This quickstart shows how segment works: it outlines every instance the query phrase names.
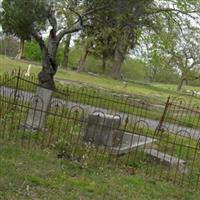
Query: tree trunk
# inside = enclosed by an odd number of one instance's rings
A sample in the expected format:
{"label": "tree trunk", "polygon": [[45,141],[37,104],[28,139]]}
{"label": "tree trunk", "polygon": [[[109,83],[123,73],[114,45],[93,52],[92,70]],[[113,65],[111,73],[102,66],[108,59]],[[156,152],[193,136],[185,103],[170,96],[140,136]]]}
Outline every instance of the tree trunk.
{"label": "tree trunk", "polygon": [[103,54],[102,61],[102,72],[104,75],[106,68],[106,59],[104,55]]}
{"label": "tree trunk", "polygon": [[86,48],[83,54],[84,55],[81,55],[80,59],[77,66],[77,71],[80,72],[85,71],[85,62],[89,53],[89,49],[87,48]]}
{"label": "tree trunk", "polygon": [[51,56],[46,53],[43,53],[42,58],[42,69],[40,73],[38,75],[38,79],[42,87],[52,90],[54,90],[55,89],[54,76],[57,70],[57,65],[55,59],[51,57]]}
{"label": "tree trunk", "polygon": [[121,44],[119,43],[121,42],[118,42],[117,47],[116,45],[114,56],[112,68],[112,78],[116,79],[120,79],[121,77],[121,68],[125,57],[126,49],[128,49]]}
{"label": "tree trunk", "polygon": [[20,39],[20,44],[18,53],[16,57],[17,59],[21,59],[24,58],[24,46],[25,40],[24,39]]}
{"label": "tree trunk", "polygon": [[71,34],[68,34],[66,39],[65,42],[64,56],[62,64],[62,67],[67,68],[68,66],[69,56],[70,44],[71,38]]}
{"label": "tree trunk", "polygon": [[150,82],[154,82],[156,78],[157,72],[157,68],[156,67],[152,67],[152,71],[151,69],[152,72],[150,72]]}
{"label": "tree trunk", "polygon": [[177,88],[178,93],[182,88],[183,85],[186,80],[186,78],[182,77],[181,78],[178,83]]}
{"label": "tree trunk", "polygon": [[54,76],[56,74],[58,66],[57,65],[56,61],[56,57],[58,46],[58,42],[57,42],[55,37],[53,35],[49,37],[48,45],[48,49],[45,45],[40,44],[42,55],[42,69],[40,73],[38,75],[38,79],[42,87],[52,90],[54,90],[55,89]]}

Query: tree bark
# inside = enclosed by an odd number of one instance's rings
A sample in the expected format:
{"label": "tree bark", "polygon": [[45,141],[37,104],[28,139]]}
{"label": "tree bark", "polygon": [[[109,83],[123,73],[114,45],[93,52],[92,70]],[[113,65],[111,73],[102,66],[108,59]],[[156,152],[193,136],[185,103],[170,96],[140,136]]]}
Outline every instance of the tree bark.
{"label": "tree bark", "polygon": [[102,72],[104,75],[106,68],[106,58],[104,54],[102,57]]}
{"label": "tree bark", "polygon": [[80,72],[85,71],[85,62],[89,53],[89,48],[86,48],[84,51],[83,55],[81,55],[80,59],[77,65],[77,72]]}
{"label": "tree bark", "polygon": [[178,93],[182,88],[183,85],[186,80],[187,82],[186,78],[182,77],[181,78],[178,83],[177,88]]}
{"label": "tree bark", "polygon": [[48,47],[47,47],[42,39],[38,38],[38,42],[39,42],[42,54],[42,69],[40,73],[38,75],[38,79],[42,87],[52,90],[54,90],[55,89],[54,76],[56,74],[58,66],[57,65],[56,60],[56,56],[59,42],[58,44],[58,42],[55,36],[52,31],[52,33],[50,33],[48,44]]}
{"label": "tree bark", "polygon": [[18,59],[23,59],[24,57],[24,46],[25,40],[24,39],[20,39],[20,42],[19,49],[18,53],[16,57]]}
{"label": "tree bark", "polygon": [[112,78],[117,79],[121,79],[121,69],[123,62],[124,61],[127,47],[123,46],[123,43],[122,45],[119,41],[116,46],[113,60],[112,71]]}
{"label": "tree bark", "polygon": [[67,68],[68,68],[69,57],[70,45],[71,38],[71,34],[68,34],[66,39],[65,42],[64,57],[63,58],[62,67]]}

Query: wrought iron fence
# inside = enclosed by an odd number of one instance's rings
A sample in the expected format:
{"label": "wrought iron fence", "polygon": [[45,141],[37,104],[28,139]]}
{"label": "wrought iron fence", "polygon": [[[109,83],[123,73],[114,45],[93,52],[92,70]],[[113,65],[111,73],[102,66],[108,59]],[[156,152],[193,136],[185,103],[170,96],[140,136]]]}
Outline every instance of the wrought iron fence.
{"label": "wrought iron fence", "polygon": [[[165,106],[160,110],[152,110],[152,106],[145,101],[131,96],[122,96],[92,88],[82,87],[74,87],[67,85],[52,92],[46,89],[41,88],[34,76],[26,77],[22,71],[15,71],[0,78],[0,141],[5,143],[11,141],[18,143],[25,147],[42,148],[52,148],[57,151],[58,156],[67,159],[75,160],[85,165],[93,164],[101,166],[106,163],[114,163],[115,166],[124,165],[137,169],[138,173],[143,173],[156,178],[163,179],[196,188],[198,187],[200,174],[200,130],[199,123],[200,117],[199,106],[193,105],[190,100],[188,104],[176,99],[170,98],[166,101]],[[155,120],[149,119],[153,114],[157,114],[161,120]]]}

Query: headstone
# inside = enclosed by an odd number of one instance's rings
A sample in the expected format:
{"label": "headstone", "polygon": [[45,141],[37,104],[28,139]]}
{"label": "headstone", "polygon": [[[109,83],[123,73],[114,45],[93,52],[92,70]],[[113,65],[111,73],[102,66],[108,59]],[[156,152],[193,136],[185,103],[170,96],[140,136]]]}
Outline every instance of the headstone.
{"label": "headstone", "polygon": [[32,99],[32,104],[30,109],[29,109],[27,118],[24,128],[30,130],[36,130],[42,128],[44,120],[45,120],[46,113],[48,109],[51,100],[52,92],[54,91],[40,87],[38,87],[36,93],[36,94]]}
{"label": "headstone", "polygon": [[120,127],[121,120],[120,116],[116,116],[105,114],[99,112],[95,112],[97,113],[90,114],[88,118],[88,123],[85,131],[84,138],[85,142],[90,142],[94,144],[102,147],[106,147],[107,150],[112,154],[118,155],[122,155],[130,152],[135,150],[137,148],[155,142],[156,140],[149,137],[144,136],[119,130],[119,125]]}
{"label": "headstone", "polygon": [[84,139],[85,141],[94,143],[98,145],[109,146],[116,146],[122,139],[122,137],[123,133],[116,129],[118,129],[119,128],[121,120],[119,116],[110,115],[101,113],[102,112],[97,112],[90,114],[88,118],[88,122],[84,136]]}
{"label": "headstone", "polygon": [[126,87],[127,89],[128,84],[125,80],[123,83],[125,89]]}
{"label": "headstone", "polygon": [[27,70],[25,74],[25,76],[30,76],[31,70],[32,65],[30,64],[29,63]]}

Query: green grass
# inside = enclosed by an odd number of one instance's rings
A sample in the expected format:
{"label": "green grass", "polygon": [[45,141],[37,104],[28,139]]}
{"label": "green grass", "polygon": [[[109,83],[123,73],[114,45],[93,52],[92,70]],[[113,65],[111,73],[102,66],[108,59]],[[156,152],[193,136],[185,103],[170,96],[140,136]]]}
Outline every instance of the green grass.
{"label": "green grass", "polygon": [[[5,104],[1,104],[2,108],[0,114],[1,121],[0,126],[0,143],[0,199],[26,199],[63,199],[71,200],[75,199],[94,200],[114,199],[121,200],[130,200],[134,199],[139,200],[159,200],[163,199],[170,200],[198,200],[200,194],[199,190],[195,191],[191,187],[174,185],[164,179],[161,181],[157,181],[153,178],[152,174],[159,176],[159,172],[163,172],[163,175],[167,175],[167,171],[165,171],[163,166],[143,160],[144,156],[143,152],[135,151],[129,160],[127,168],[122,163],[127,160],[127,156],[119,157],[117,164],[112,162],[107,163],[108,155],[97,154],[92,150],[80,145],[82,141],[79,141],[79,148],[76,148],[76,139],[80,132],[81,124],[75,124],[73,118],[69,119],[60,119],[60,117],[48,116],[44,129],[40,133],[35,132],[33,133],[21,131],[19,127],[26,119],[27,108],[18,106],[13,110],[9,112],[10,108]],[[175,136],[164,133],[156,144],[158,148],[169,153],[173,150],[173,155],[189,160],[189,166],[193,160],[195,150],[191,149],[196,146],[196,141],[191,141],[186,138],[176,137],[176,145],[174,144]],[[90,155],[85,159],[79,161],[61,160],[57,158],[56,154],[63,150],[62,139],[60,148],[58,144],[54,144],[59,137],[64,137],[65,141],[64,149],[66,153],[70,154],[73,152],[76,158],[77,156]],[[192,184],[195,185],[197,178],[197,173],[199,170],[199,151],[195,160],[195,166],[193,173]],[[51,149],[47,148],[41,150],[39,146],[40,142],[47,144],[51,136]],[[147,169],[150,171],[148,177],[145,173]],[[152,136],[153,132],[148,132],[148,136]],[[170,176],[173,177],[173,171],[170,171]],[[70,136],[69,138],[61,135],[63,134]],[[32,145],[28,145],[30,140]],[[181,144],[186,145],[181,148]],[[70,139],[72,135],[74,139]],[[20,145],[22,142],[24,147]]]}
{"label": "green grass", "polygon": [[18,200],[39,199],[43,200],[45,199],[52,200],[57,199],[62,200],[72,200],[76,199],[91,200],[114,200],[130,200],[134,199],[139,200],[200,200],[200,193],[188,190],[187,188],[176,186],[175,188],[173,184],[157,181],[156,181],[141,174],[132,174],[130,171],[135,169],[117,168],[110,165],[106,165],[102,168],[101,166],[97,167],[92,167],[82,168],[79,163],[75,163],[70,161],[57,159],[54,153],[48,150],[24,149],[14,144],[1,144],[0,147],[0,199],[4,200],[7,199]]}
{"label": "green grass", "polygon": [[[72,84],[75,82],[79,82],[79,86],[81,81],[82,83],[81,85],[91,86],[90,87],[102,88],[115,91],[115,92],[132,94],[138,96],[144,97],[148,96],[148,100],[153,103],[158,103],[165,102],[168,96],[170,95],[174,95],[181,94],[176,92],[176,87],[175,85],[171,85],[159,84],[147,84],[135,82],[130,83],[129,82],[127,87],[124,87],[124,85],[123,81],[118,80],[114,80],[106,76],[100,76],[100,75],[96,77],[88,74],[86,73],[78,73],[74,71],[67,71],[63,69],[59,69],[55,77],[56,79],[61,81],[62,80]],[[31,62],[25,61],[21,61],[9,58],[4,56],[0,56],[0,74],[10,71],[17,68],[21,68],[22,70],[26,70],[28,65]],[[37,74],[41,69],[41,67],[39,63],[33,63],[32,73],[33,73]],[[193,89],[193,87],[187,86],[185,86],[184,89]]]}
{"label": "green grass", "polygon": [[[117,162],[121,166],[125,165],[136,167],[140,175],[150,170],[149,176],[161,176],[165,181],[169,170],[161,165],[152,164],[151,159],[148,159],[143,149],[137,149],[129,154],[118,157],[112,156],[94,146],[86,145],[82,139],[86,124],[82,121],[76,120],[82,118],[77,118],[76,113],[73,113],[69,116],[64,116],[60,118],[60,115],[56,116],[49,113],[46,117],[43,129],[35,131],[34,133],[25,131],[19,128],[26,120],[26,116],[28,109],[23,106],[11,107],[6,104],[1,104],[3,109],[1,110],[0,117],[1,122],[0,127],[0,138],[5,142],[9,143],[14,140],[16,144],[20,144],[24,147],[39,149],[40,147],[45,148],[49,147],[55,151],[60,153],[68,158],[76,158],[81,165],[92,166],[105,166],[106,163],[114,163],[112,166],[113,168]],[[155,135],[153,130],[149,130],[144,127],[138,126],[133,129],[133,125],[129,124],[125,131],[132,133],[136,133],[157,139],[154,143],[154,148],[187,161],[187,166],[189,173],[185,178],[184,185],[188,183],[191,179],[192,183],[189,186],[194,189],[198,180],[200,161],[199,147],[197,147],[197,141],[163,132],[162,135]],[[176,167],[170,170],[170,179],[176,180],[176,183],[180,181],[181,183],[182,176],[179,172],[175,179]]]}

